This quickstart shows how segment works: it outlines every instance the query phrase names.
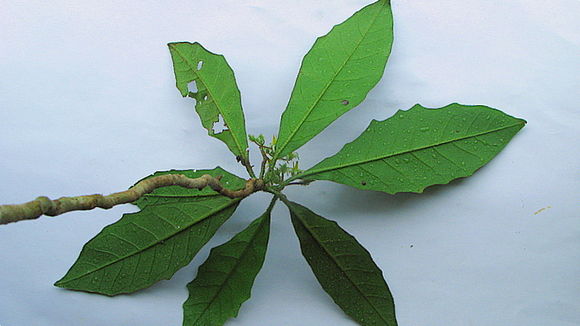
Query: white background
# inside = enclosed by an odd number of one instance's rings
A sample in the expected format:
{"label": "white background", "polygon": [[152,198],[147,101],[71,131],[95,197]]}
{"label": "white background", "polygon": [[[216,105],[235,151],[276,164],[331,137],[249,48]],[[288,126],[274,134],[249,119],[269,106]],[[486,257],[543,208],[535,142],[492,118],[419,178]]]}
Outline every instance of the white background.
{"label": "white background", "polygon": [[[580,171],[579,140],[580,2],[576,0],[412,0],[393,0],[396,42],[384,77],[361,106],[345,115],[299,151],[304,169],[333,153],[360,134],[372,118],[382,120],[417,103],[436,108],[453,102],[490,105],[529,122],[496,159],[470,178],[430,188],[423,194],[390,195],[356,190],[328,182],[317,182],[308,188],[288,189],[289,197],[336,221],[360,240],[382,269],[395,297],[400,326],[485,325],[567,326],[580,324]],[[238,1],[224,0],[171,1],[0,1],[0,203],[20,203],[44,194],[49,197],[114,192],[157,170],[221,167],[244,176],[244,172],[221,142],[205,135],[190,99],[183,99],[175,88],[167,41],[199,41],[212,51],[224,54],[234,70],[242,93],[248,133],[275,135],[279,118],[287,102],[303,55],[315,39],[371,1],[355,0]],[[0,226],[0,326],[122,325],[181,325],[181,305],[187,296],[185,287],[213,246],[224,242],[262,212],[268,197],[261,193],[244,201],[233,217],[192,263],[169,280],[137,293],[110,298],[52,287],[74,262],[83,244],[103,228],[134,208],[130,205]],[[227,323],[232,326],[290,325],[325,326],[355,325],[320,288],[302,257],[285,208],[280,205],[274,211],[271,241],[265,265],[255,283],[252,299],[244,304],[238,318]]]}

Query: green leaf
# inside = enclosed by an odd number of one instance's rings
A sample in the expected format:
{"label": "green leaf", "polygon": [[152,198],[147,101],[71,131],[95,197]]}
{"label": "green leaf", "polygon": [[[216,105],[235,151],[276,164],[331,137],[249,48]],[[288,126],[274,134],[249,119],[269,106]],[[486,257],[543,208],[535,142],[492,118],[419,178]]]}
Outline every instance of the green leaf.
{"label": "green leaf", "polygon": [[326,35],[319,38],[304,58],[288,105],[282,116],[275,158],[282,157],[289,154],[310,140],[343,114],[355,107],[363,101],[369,91],[375,86],[382,76],[390,53],[393,40],[393,19],[389,1],[378,1],[360,10],[344,22],[336,26]]}
{"label": "green leaf", "polygon": [[263,215],[255,220],[245,229],[239,233],[226,243],[212,249],[208,258],[199,268],[196,278],[188,285],[189,297],[183,305],[184,313],[184,326],[222,326],[229,318],[236,317],[243,302],[250,298],[253,283],[264,262],[268,242],[270,225],[270,216],[275,200],[271,204]]}
{"label": "green leaf", "polygon": [[[133,203],[142,209],[149,205],[154,205],[174,203],[178,203],[190,198],[212,196],[220,196],[222,195],[208,187],[204,187],[202,190],[192,189],[176,186],[157,188],[154,192],[145,195],[141,198]],[[226,171],[220,167],[210,170],[181,170],[159,171],[143,179],[166,174],[181,174],[191,178],[197,178],[204,174],[208,174],[214,176],[222,176],[220,183],[226,188],[233,190],[239,190],[245,187],[245,180],[237,176]]]}
{"label": "green leaf", "polygon": [[469,106],[457,104],[453,104],[439,109],[430,109],[417,105],[407,111],[399,111],[392,117],[381,122],[373,120],[370,125],[357,139],[346,145],[336,154],[324,160],[293,179],[328,180],[363,189],[382,191],[392,194],[400,192],[414,192],[421,193],[426,187],[437,184],[447,184],[453,179],[469,176],[496,156],[525,124],[525,120],[512,117],[498,110],[483,106]]}
{"label": "green leaf", "polygon": [[[231,216],[241,199],[232,199],[222,196],[199,196],[180,198],[153,197],[151,202],[144,205],[141,211],[124,215],[119,221],[106,227],[85,245],[76,261],[64,277],[54,284],[59,287],[110,295],[133,292],[150,286],[162,279],[170,279],[176,271],[188,264],[202,247],[210,240],[220,226]],[[195,172],[190,172],[190,176],[197,177],[206,174],[217,176],[225,171],[218,168],[213,170],[202,170]]]}
{"label": "green leaf", "polygon": [[[247,158],[247,151],[248,147],[244,116],[241,104],[240,92],[237,86],[233,72],[223,55],[219,55],[209,52],[199,43],[178,42],[168,44],[172,57],[177,87],[183,96],[189,96],[196,100],[195,108],[201,119],[203,127],[207,129],[209,135],[223,141],[235,155]],[[225,126],[225,130],[214,130],[215,124],[219,122],[221,118]],[[194,81],[198,91],[190,91],[188,85]]]}
{"label": "green leaf", "polygon": [[318,215],[303,206],[284,200],[291,213],[292,222],[299,239],[302,252],[322,287],[342,309],[347,314],[360,324],[366,326],[397,326],[393,298],[380,270],[374,262],[366,249],[352,236],[345,231],[336,223]]}

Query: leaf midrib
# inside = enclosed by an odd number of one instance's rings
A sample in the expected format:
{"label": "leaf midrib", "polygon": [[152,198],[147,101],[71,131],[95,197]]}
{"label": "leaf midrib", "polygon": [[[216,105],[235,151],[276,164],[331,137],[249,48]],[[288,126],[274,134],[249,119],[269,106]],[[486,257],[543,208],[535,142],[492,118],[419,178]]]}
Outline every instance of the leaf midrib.
{"label": "leaf midrib", "polygon": [[[220,101],[214,96],[207,83],[202,76],[198,73],[196,69],[198,67],[193,67],[190,63],[188,59],[180,52],[178,48],[176,48],[176,52],[182,59],[186,63],[189,68],[198,78],[202,83],[212,99],[213,99],[217,109],[221,115],[224,120],[224,122],[227,126],[231,126],[230,121],[229,123],[229,118],[226,118],[226,115],[220,104]],[[232,135],[232,137],[239,152],[242,156],[246,157],[245,148],[242,148],[234,132],[230,128],[229,131]],[[223,57],[216,54],[212,54],[221,57]],[[212,135],[218,135],[212,132]],[[196,103],[196,107],[197,105],[200,103]],[[223,131],[217,134],[225,132]]]}
{"label": "leaf midrib", "polygon": [[337,71],[332,78],[323,89],[318,97],[312,105],[307,111],[307,113],[301,121],[296,126],[287,139],[284,144],[277,153],[273,159],[276,160],[283,151],[294,137],[298,131],[304,123],[312,113],[314,109],[328,90],[330,86],[336,78],[343,70],[346,65],[350,60],[354,54],[358,49],[363,40],[368,34],[371,28],[375,23],[380,13],[380,8],[376,13],[371,23],[368,28],[359,40],[351,53]]}
{"label": "leaf midrib", "polygon": [[363,164],[396,156],[426,149],[443,145],[454,142],[472,138],[496,132],[515,127],[519,125],[525,123],[522,121],[517,121],[516,123],[509,125],[469,135],[448,140],[443,142],[431,144],[415,148],[397,152],[377,157],[349,163],[344,165],[339,166],[335,166],[309,171],[303,174],[299,175],[292,178],[288,179],[288,182],[315,174],[346,168],[351,166]]}
{"label": "leaf midrib", "polygon": [[387,320],[386,320],[376,307],[373,304],[360,288],[342,268],[342,267],[336,259],[326,248],[318,237],[309,229],[304,221],[299,217],[298,218],[304,227],[308,232],[316,241],[319,247],[323,249],[326,253],[332,260],[338,268],[346,277],[361,295],[365,300],[373,309],[383,321],[388,325],[391,323]]}
{"label": "leaf midrib", "polygon": [[188,231],[192,227],[197,224],[214,215],[228,208],[242,200],[243,199],[239,198],[230,201],[217,209],[209,212],[206,215],[183,228],[178,230],[178,232],[173,233],[163,238],[158,239],[151,244],[143,248],[138,251],[135,251],[122,257],[117,258],[112,261],[108,263],[74,277],[65,281],[60,281],[56,284],[65,284],[74,281],[98,271],[108,267],[114,264],[124,260],[128,258],[146,251],[155,246],[183,232]]}

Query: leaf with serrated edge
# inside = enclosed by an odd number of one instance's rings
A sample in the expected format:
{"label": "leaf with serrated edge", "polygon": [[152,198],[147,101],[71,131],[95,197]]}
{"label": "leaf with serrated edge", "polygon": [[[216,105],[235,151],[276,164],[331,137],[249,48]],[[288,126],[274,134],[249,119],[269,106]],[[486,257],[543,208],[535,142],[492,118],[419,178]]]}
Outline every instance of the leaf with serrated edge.
{"label": "leaf with serrated edge", "polygon": [[[179,202],[189,198],[211,196],[222,196],[208,186],[200,190],[196,189],[189,189],[177,186],[170,186],[156,189],[152,193],[146,194],[133,203],[142,209],[146,206],[154,204],[167,204],[173,202]],[[245,180],[224,170],[220,166],[212,170],[179,170],[159,171],[141,180],[156,176],[170,174],[180,174],[190,178],[198,178],[204,174],[208,174],[217,177],[221,177],[220,182],[224,187],[233,190],[239,190],[245,187]]]}
{"label": "leaf with serrated edge", "polygon": [[453,104],[437,109],[430,109],[417,105],[407,111],[399,111],[392,117],[381,122],[373,120],[370,125],[357,139],[346,145],[336,154],[322,161],[295,178],[301,178],[311,180],[328,180],[362,189],[382,191],[392,194],[400,192],[414,192],[421,193],[426,187],[437,184],[447,184],[453,179],[469,176],[496,156],[525,124],[525,120],[512,117],[498,110],[483,106],[469,106],[458,104]]}
{"label": "leaf with serrated edge", "polygon": [[[244,115],[242,110],[240,92],[236,83],[233,71],[223,56],[208,51],[199,43],[176,42],[168,44],[171,53],[176,81],[176,86],[184,97],[189,96],[196,100],[195,108],[201,119],[203,127],[208,130],[209,135],[223,141],[234,155],[247,158],[247,150],[248,146]],[[224,130],[214,130],[215,124],[219,122],[221,117],[225,126]],[[190,91],[188,85],[194,81],[198,91]]]}
{"label": "leaf with serrated edge", "polygon": [[310,140],[343,114],[352,109],[362,102],[368,93],[378,82],[382,76],[390,53],[393,40],[393,19],[389,1],[378,1],[360,10],[344,22],[336,26],[326,35],[319,38],[304,58],[288,105],[281,119],[275,158],[282,157],[292,152]]}
{"label": "leaf with serrated edge", "polygon": [[208,258],[199,268],[196,278],[188,285],[189,297],[183,305],[184,315],[183,326],[222,326],[229,318],[236,317],[243,302],[250,298],[253,283],[264,262],[268,242],[270,225],[270,216],[275,200],[272,200],[271,204],[263,215],[255,220],[245,229],[236,235],[226,243],[212,249]]}
{"label": "leaf with serrated edge", "polygon": [[307,208],[296,203],[285,200],[285,204],[289,207],[292,221],[300,242],[302,253],[323,288],[343,311],[363,326],[393,326],[397,325],[393,298],[380,270],[366,249],[352,236],[345,231],[336,223],[314,213]]}
{"label": "leaf with serrated edge", "polygon": [[[64,277],[54,284],[59,287],[108,295],[114,295],[133,292],[150,286],[162,279],[170,279],[176,271],[188,264],[202,247],[210,240],[220,226],[231,216],[241,199],[232,199],[222,196],[203,196],[180,199],[169,199],[157,198],[155,203],[148,204],[139,212],[126,214],[117,222],[106,227],[85,245],[76,261]],[[208,173],[214,176],[224,170],[215,169],[213,170],[200,170],[190,175],[194,177]]]}

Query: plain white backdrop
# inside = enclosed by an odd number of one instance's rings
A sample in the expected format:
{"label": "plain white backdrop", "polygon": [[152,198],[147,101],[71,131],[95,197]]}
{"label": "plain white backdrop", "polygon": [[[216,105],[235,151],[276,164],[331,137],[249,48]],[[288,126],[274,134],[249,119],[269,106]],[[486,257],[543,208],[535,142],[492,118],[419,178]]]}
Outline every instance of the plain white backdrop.
{"label": "plain white backdrop", "polygon": [[[580,117],[580,2],[576,0],[413,0],[392,0],[395,20],[395,43],[384,77],[362,105],[348,113],[299,151],[304,169],[330,155],[360,134],[372,118],[382,120],[417,103],[436,108],[453,102],[490,105],[529,122],[504,151],[472,177],[429,189],[423,194],[390,195],[361,191],[328,182],[317,182],[308,188],[288,189],[288,197],[335,221],[359,239],[382,269],[395,298],[400,326],[572,326],[580,323],[580,157],[578,149]],[[224,54],[237,75],[249,134],[275,135],[302,58],[317,37],[324,34],[371,0],[269,1],[259,0],[137,1],[0,1],[0,203],[20,203],[42,195],[53,197],[120,191],[156,170],[223,167],[231,172],[246,175],[222,143],[206,135],[189,99],[182,99],[175,86],[167,43],[173,41],[199,41],[211,51]],[[74,262],[83,244],[124,213],[136,210],[130,205],[0,226],[0,326],[181,325],[181,305],[187,296],[185,287],[212,247],[227,240],[261,213],[268,203],[265,193],[246,199],[234,215],[190,265],[166,280],[138,293],[111,298],[52,287]],[[293,325],[318,326],[355,325],[321,289],[301,255],[286,209],[279,204],[274,211],[271,241],[265,264],[254,285],[252,299],[244,304],[238,318],[227,323],[232,326]]]}

